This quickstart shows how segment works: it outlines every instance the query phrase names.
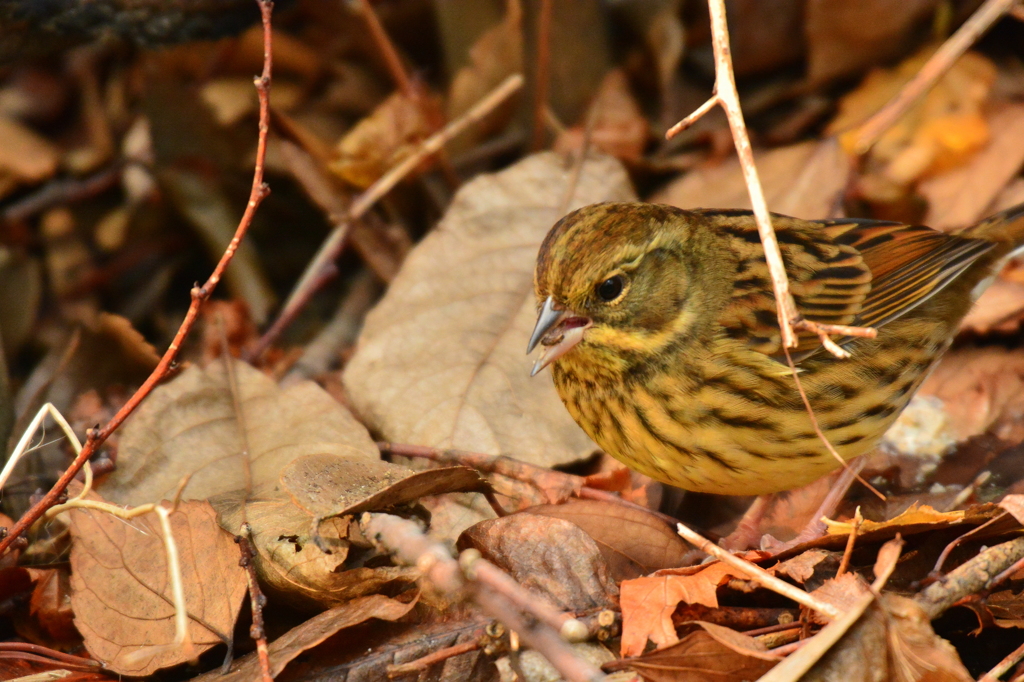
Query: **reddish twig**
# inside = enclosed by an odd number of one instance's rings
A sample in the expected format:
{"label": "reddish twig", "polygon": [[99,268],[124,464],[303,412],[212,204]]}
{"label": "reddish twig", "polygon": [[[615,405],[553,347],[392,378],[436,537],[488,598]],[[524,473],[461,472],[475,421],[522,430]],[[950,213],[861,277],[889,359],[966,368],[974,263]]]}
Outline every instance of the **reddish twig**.
{"label": "reddish twig", "polygon": [[[545,622],[546,615],[558,612],[550,605],[539,606],[544,600],[531,594],[506,575],[507,581],[491,581],[495,572],[479,570],[486,562],[477,553],[462,553],[466,560],[455,561],[444,546],[428,539],[415,522],[391,515],[365,513],[360,522],[364,534],[403,563],[416,566],[431,585],[450,596],[469,596],[485,613],[503,623],[526,644],[540,653],[570,682],[595,682],[606,679],[599,669],[575,655],[555,630]],[[507,597],[508,581],[523,594],[514,603]],[[521,604],[526,606],[531,617],[527,619],[517,607]],[[580,628],[587,629],[583,624],[572,619]]]}
{"label": "reddish twig", "polygon": [[50,662],[54,665],[63,667],[68,665],[87,670],[97,670],[102,668],[101,662],[95,660],[79,657],[32,643],[20,642],[0,642],[0,653],[7,652],[18,652],[32,654],[47,659],[52,659]]}
{"label": "reddish twig", "polygon": [[967,596],[992,588],[1019,562],[1024,562],[1024,536],[987,549],[947,574],[926,588],[915,597],[915,601],[925,612],[930,620],[936,618],[961,599]]}
{"label": "reddish twig", "polygon": [[360,0],[359,4],[363,17],[367,24],[374,42],[380,52],[392,79],[405,96],[415,101],[419,99],[419,92],[403,63],[394,45],[387,34],[376,13],[368,0]]}
{"label": "reddish twig", "polygon": [[921,97],[928,92],[966,50],[1015,4],[1018,0],[987,0],[932,56],[911,81],[902,87],[899,92],[874,115],[860,126],[856,133],[854,149],[858,154],[865,154],[895,122]]}
{"label": "reddish twig", "polygon": [[481,644],[478,638],[435,651],[418,659],[404,663],[387,666],[387,676],[392,679],[412,675],[419,675],[438,663],[442,662],[459,655],[480,649]]}
{"label": "reddish twig", "polygon": [[856,540],[863,518],[859,507],[857,507],[851,529],[840,565],[836,573],[835,578],[839,578],[848,570]]}
{"label": "reddish twig", "polygon": [[839,357],[849,356],[827,336],[832,333],[873,338],[877,332],[870,328],[824,325],[803,318],[796,308],[761,183],[756,167],[735,82],[724,0],[708,0],[716,71],[714,94],[694,112],[669,129],[665,138],[670,139],[687,128],[718,105],[722,107],[727,117],[764,250],[776,297],[782,344],[784,348],[797,347],[798,340],[794,330],[801,329],[817,334],[827,350]]}
{"label": "reddish twig", "polygon": [[931,573],[931,577],[937,578],[941,577],[943,567],[951,552],[962,542],[975,535],[995,522],[1003,520],[1008,514],[1004,513],[996,516],[979,526],[964,534],[959,536],[952,541],[945,547],[936,561],[936,563]]}
{"label": "reddish twig", "polygon": [[138,406],[141,402],[173,368],[182,343],[191,331],[203,303],[210,298],[248,229],[258,206],[269,193],[269,187],[263,182],[267,135],[269,128],[269,95],[272,67],[272,41],[271,18],[273,6],[272,0],[257,0],[262,15],[264,44],[264,61],[262,75],[254,79],[259,98],[260,108],[258,141],[253,181],[248,203],[234,235],[209,278],[204,284],[191,290],[191,302],[185,318],[157,366],[143,384],[105,426],[100,429],[89,429],[87,439],[81,451],[46,495],[23,515],[0,542],[0,557],[4,554],[16,539],[49,509],[57,503],[71,481],[95,452]]}
{"label": "reddish twig", "polygon": [[255,566],[255,552],[250,541],[251,529],[248,523],[243,523],[240,534],[234,538],[240,549],[241,557],[239,564],[246,572],[251,607],[252,621],[250,628],[250,637],[256,642],[258,659],[263,682],[273,682],[273,676],[271,672],[267,639],[264,625],[263,610],[266,604],[266,599],[261,590],[258,583]]}
{"label": "reddish twig", "polygon": [[34,192],[12,203],[5,208],[2,215],[4,220],[16,222],[26,220],[32,216],[52,206],[73,203],[93,197],[115,186],[121,180],[124,164],[119,161],[84,178],[66,178],[56,179],[44,185]]}
{"label": "reddish twig", "polygon": [[537,45],[535,71],[532,129],[530,149],[535,152],[543,148],[546,135],[546,111],[549,99],[551,50],[550,39],[553,4],[553,0],[541,0],[537,21]]}

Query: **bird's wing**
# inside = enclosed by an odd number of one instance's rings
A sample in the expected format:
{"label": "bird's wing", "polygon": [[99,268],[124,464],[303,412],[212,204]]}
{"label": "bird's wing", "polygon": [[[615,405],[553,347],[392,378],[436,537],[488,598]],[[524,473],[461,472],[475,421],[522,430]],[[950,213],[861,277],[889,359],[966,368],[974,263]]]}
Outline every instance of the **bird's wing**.
{"label": "bird's wing", "polygon": [[[809,320],[829,324],[879,327],[914,308],[942,289],[976,259],[992,247],[991,242],[943,234],[927,228],[873,220],[806,221],[773,214],[773,222],[797,308]],[[732,297],[720,320],[727,334],[768,355],[780,358],[782,351],[774,293],[756,227],[750,213],[736,211],[712,218],[712,225],[729,236],[737,257],[737,273]],[[798,347],[792,352],[795,360],[806,358],[821,348],[817,335],[804,331],[798,333]],[[852,339],[835,339],[841,344]]]}

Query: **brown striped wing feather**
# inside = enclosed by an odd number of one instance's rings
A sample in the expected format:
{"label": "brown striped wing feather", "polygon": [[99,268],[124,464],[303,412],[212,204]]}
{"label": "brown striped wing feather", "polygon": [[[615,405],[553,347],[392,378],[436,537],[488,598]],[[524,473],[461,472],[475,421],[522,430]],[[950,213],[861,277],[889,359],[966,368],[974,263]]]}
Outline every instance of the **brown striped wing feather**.
{"label": "brown striped wing feather", "polygon": [[[992,242],[941,233],[926,227],[867,220],[822,221],[814,222],[773,215],[773,222],[798,310],[808,319],[819,323],[879,327],[910,311],[949,284],[974,261],[994,247]],[[736,286],[731,300],[720,321],[729,335],[742,340],[760,352],[776,357],[782,354],[775,301],[758,233],[751,217],[732,212],[712,220],[716,228],[731,235],[738,259]],[[821,348],[818,336],[801,331],[794,359],[804,359]],[[837,339],[841,344],[851,339]]]}

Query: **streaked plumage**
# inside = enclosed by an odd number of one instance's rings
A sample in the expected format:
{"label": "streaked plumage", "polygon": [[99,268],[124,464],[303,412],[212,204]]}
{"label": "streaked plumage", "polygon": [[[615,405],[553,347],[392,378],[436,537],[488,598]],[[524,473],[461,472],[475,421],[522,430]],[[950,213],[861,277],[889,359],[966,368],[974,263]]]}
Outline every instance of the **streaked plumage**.
{"label": "streaked plumage", "polygon": [[[638,203],[605,203],[581,208],[555,224],[539,251],[534,287],[542,311],[534,341],[548,347],[540,366],[551,362],[556,388],[573,417],[604,450],[626,464],[657,479],[689,490],[748,495],[790,489],[811,481],[839,466],[814,432],[782,352],[774,296],[757,228],[749,211],[682,210],[667,206]],[[907,403],[939,355],[948,347],[959,323],[997,264],[1024,242],[1023,205],[997,215],[956,236],[923,227],[868,220],[809,221],[774,215],[773,220],[798,309],[809,319],[824,323],[878,327],[877,339],[837,339],[853,356],[841,360],[822,349],[816,335],[804,333],[793,353],[803,385],[825,435],[846,460],[871,450]]]}

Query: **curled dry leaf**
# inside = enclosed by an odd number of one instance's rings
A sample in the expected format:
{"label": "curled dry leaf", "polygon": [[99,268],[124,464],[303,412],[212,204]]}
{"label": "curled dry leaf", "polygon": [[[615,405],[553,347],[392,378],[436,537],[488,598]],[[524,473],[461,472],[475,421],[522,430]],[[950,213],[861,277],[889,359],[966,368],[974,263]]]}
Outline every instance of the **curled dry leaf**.
{"label": "curled dry leaf", "polygon": [[[773,212],[806,219],[819,219],[833,216],[840,203],[851,169],[850,159],[841,149],[833,137],[755,153],[755,161],[760,174],[766,199]],[[703,166],[674,181],[651,197],[652,202],[669,204],[688,209],[697,207],[718,208],[751,208],[750,200],[739,163],[734,157],[719,164]]]}
{"label": "curled dry leaf", "polygon": [[77,626],[91,655],[102,662],[106,668],[123,675],[144,676],[162,668],[177,665],[214,646],[229,641],[247,588],[245,572],[239,565],[239,549],[230,536],[221,529],[211,506],[207,502],[192,501],[180,504],[169,520],[179,556],[183,586],[189,619],[188,632],[195,649],[173,645],[175,635],[174,610],[160,522],[154,513],[126,521],[96,510],[75,509],[71,511],[72,606]]}
{"label": "curled dry leaf", "polygon": [[698,604],[712,608],[718,608],[717,590],[720,585],[736,575],[735,570],[719,561],[689,569],[661,571],[653,575],[631,580],[622,581],[620,600],[623,618],[621,647],[623,656],[636,656],[643,652],[649,639],[659,646],[665,646],[677,642],[678,638],[672,620],[672,615],[679,603]]}
{"label": "curled dry leaf", "polygon": [[577,612],[608,607],[614,604],[617,589],[599,549],[593,539],[574,523],[560,519],[521,513],[481,522],[470,528],[459,538],[458,549],[477,548],[485,558],[506,571],[523,586],[546,597],[559,608],[565,611]]}
{"label": "curled dry leaf", "polygon": [[1024,104],[1005,104],[988,113],[986,117],[991,136],[987,143],[964,164],[924,180],[918,187],[918,191],[928,202],[929,208],[923,223],[933,228],[943,230],[967,227],[982,219],[1000,192],[1024,165]]}
{"label": "curled dry leaf", "polygon": [[357,124],[338,143],[336,160],[331,163],[331,170],[347,182],[359,188],[369,187],[389,169],[410,155],[422,141],[430,135],[432,128],[425,115],[423,101],[400,92],[395,92],[374,109],[372,113]]}
{"label": "curled dry leaf", "polygon": [[582,528],[596,543],[610,570],[614,581],[637,578],[660,569],[679,567],[690,548],[675,531],[655,515],[614,503],[591,500],[571,499],[564,504],[552,505],[540,505],[528,508],[524,513],[567,520]]}
{"label": "curled dry leaf", "polygon": [[728,628],[710,623],[696,621],[682,625],[678,642],[632,659],[624,659],[604,666],[607,671],[631,669],[639,672],[647,682],[697,682],[703,680],[712,680],[726,682],[742,682],[758,679],[775,665],[781,659],[757,640]]}
{"label": "curled dry leaf", "polygon": [[[967,518],[967,513],[963,511],[940,512],[927,505],[919,506],[915,504],[899,515],[887,521],[877,522],[869,520],[862,521],[858,533],[859,538],[878,531],[891,530],[905,535],[932,527],[947,527],[962,524]],[[852,531],[853,524],[849,522],[839,522],[826,519],[827,530],[828,534],[847,534]]]}
{"label": "curled dry leaf", "polygon": [[767,569],[770,574],[778,576],[786,576],[799,583],[806,583],[814,574],[818,565],[832,558],[831,567],[835,569],[838,565],[838,559],[835,553],[820,549],[809,549],[794,557]]}
{"label": "curled dry leaf", "polygon": [[1010,513],[1018,522],[1024,525],[1024,495],[1018,494],[1010,494],[1003,497],[1003,499],[998,503],[999,507]]}
{"label": "curled dry leaf", "polygon": [[[270,643],[268,648],[271,676],[277,677],[291,661],[304,652],[320,644],[343,629],[374,619],[386,621],[395,621],[407,614],[415,604],[415,600],[407,603],[379,595],[358,598],[314,616]],[[246,682],[259,678],[260,666],[257,656],[254,652],[234,661],[226,674],[217,669],[195,678],[192,682]]]}
{"label": "curled dry leaf", "polygon": [[[507,453],[531,463],[548,466],[576,461],[597,449],[565,411],[547,372],[531,378],[525,346],[537,317],[531,279],[539,245],[557,218],[569,186],[571,171],[557,154],[545,153],[532,156],[497,174],[479,176],[460,189],[442,223],[412,251],[380,304],[369,314],[355,354],[345,369],[344,379],[353,404],[373,429],[391,441],[496,454]],[[635,199],[622,167],[611,158],[587,159],[569,205],[570,209],[595,201]]]}

